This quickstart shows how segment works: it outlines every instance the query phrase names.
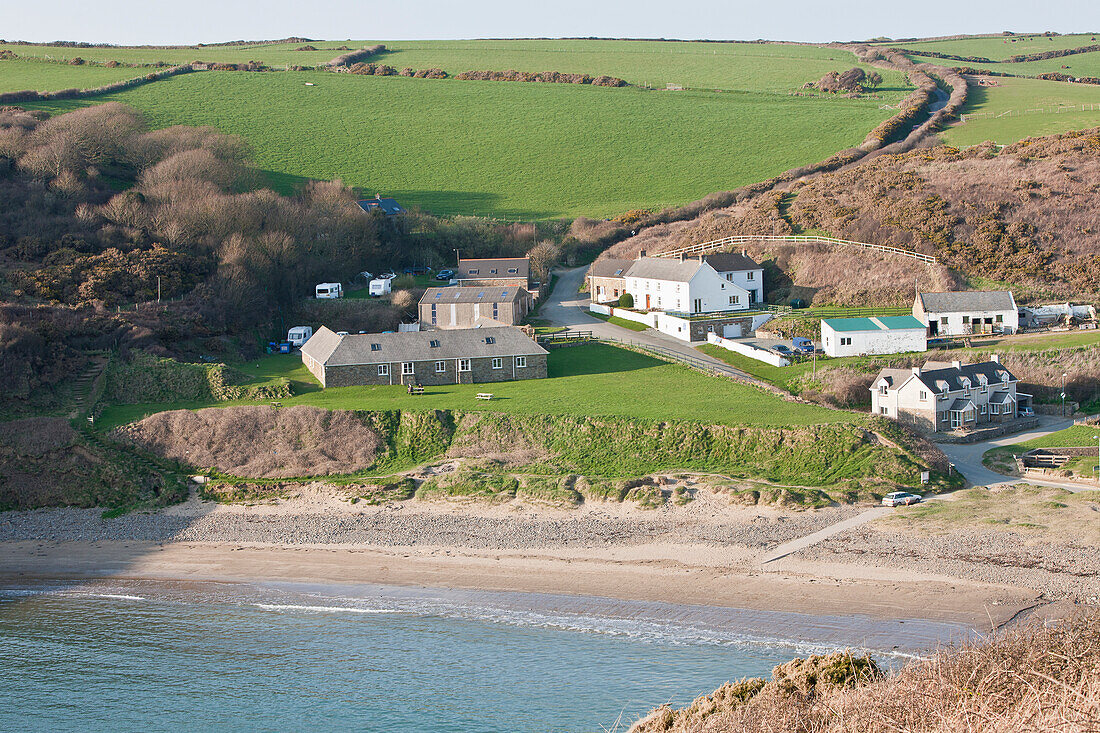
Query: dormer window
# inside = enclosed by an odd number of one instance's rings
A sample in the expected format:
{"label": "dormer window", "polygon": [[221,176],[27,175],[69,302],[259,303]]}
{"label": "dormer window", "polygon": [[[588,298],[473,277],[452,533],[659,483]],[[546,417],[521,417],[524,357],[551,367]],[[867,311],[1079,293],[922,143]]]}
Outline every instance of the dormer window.
{"label": "dormer window", "polygon": [[370,345],[371,351],[380,351],[382,347],[381,348],[381,344],[377,343],[373,343]]}

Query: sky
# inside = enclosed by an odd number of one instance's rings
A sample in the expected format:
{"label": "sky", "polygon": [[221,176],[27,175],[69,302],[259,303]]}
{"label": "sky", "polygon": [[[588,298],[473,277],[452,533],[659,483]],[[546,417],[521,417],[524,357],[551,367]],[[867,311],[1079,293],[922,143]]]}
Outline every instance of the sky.
{"label": "sky", "polygon": [[1062,33],[1100,31],[1100,3],[1095,0],[925,0],[905,6],[883,0],[710,0],[641,0],[610,2],[603,0],[555,0],[543,4],[526,0],[386,0],[266,0],[262,3],[231,0],[189,0],[161,3],[144,0],[53,0],[33,3],[3,0],[0,34],[5,40],[71,40],[123,44],[188,44],[242,39],[258,40],[300,36],[322,40],[383,40],[599,36],[606,37],[754,40],[759,38],[813,42],[889,37],[919,37],[968,33],[1057,31]]}

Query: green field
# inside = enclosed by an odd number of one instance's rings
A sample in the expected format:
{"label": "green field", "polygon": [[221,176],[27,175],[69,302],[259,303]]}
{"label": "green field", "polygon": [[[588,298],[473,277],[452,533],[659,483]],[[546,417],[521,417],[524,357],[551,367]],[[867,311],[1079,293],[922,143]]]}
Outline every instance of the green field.
{"label": "green field", "polygon": [[887,42],[879,45],[917,51],[933,52],[961,56],[981,57],[999,61],[1015,55],[1038,53],[1055,50],[1076,48],[1100,43],[1095,34],[1078,34],[1050,37],[1035,35],[973,37],[964,39],[906,42]]}
{"label": "green field", "polygon": [[982,64],[973,66],[985,70],[1022,76],[1034,76],[1041,73],[1052,72],[1064,74],[1074,77],[1100,77],[1100,52],[1092,52],[1064,57],[1031,62],[1015,63]]}
{"label": "green field", "polygon": [[[354,50],[374,43],[361,41],[321,41],[308,43],[168,48],[117,47],[87,48],[41,45],[0,44],[0,50],[9,50],[20,57],[59,60],[79,57],[87,61],[105,62],[113,60],[122,63],[151,64],[166,62],[174,65],[196,61],[238,63],[256,60],[273,67],[288,65],[315,65],[329,61],[347,51],[334,50],[343,44]],[[295,51],[304,44],[314,46],[318,51]]]}
{"label": "green field", "polygon": [[[986,141],[1009,144],[1030,136],[1040,136],[1100,126],[1100,86],[1017,78],[995,78],[1001,86],[991,87],[971,86],[969,98],[961,114],[990,113],[996,116],[970,118],[948,128],[942,135],[949,144],[960,146],[974,145]],[[1082,111],[1080,105],[1093,105],[1092,110]],[[1078,109],[1062,112],[1057,111],[1073,106]]]}
{"label": "green field", "polygon": [[[892,113],[876,100],[822,99],[763,93],[664,92],[569,85],[348,76],[321,72],[281,73],[205,72],[185,75],[116,94],[97,97],[94,102],[121,101],[146,112],[153,125],[212,125],[252,142],[256,162],[284,192],[308,178],[334,179],[440,214],[474,214],[524,220],[582,215],[607,216],[635,208],[676,205],[775,175],[789,168],[817,161],[860,142],[869,130]],[[63,111],[93,101],[38,103],[44,110]]]}
{"label": "green field", "polygon": [[31,61],[7,60],[0,60],[0,93],[29,90],[44,91],[55,91],[73,88],[93,88],[114,82],[141,76],[143,70],[123,67],[114,68],[64,65]]}
{"label": "green field", "polygon": [[[296,356],[269,356],[236,368],[246,371],[258,385],[285,377],[291,379],[297,396],[281,401],[284,406],[301,404],[333,409],[377,410],[418,410],[442,409],[514,413],[620,417],[651,420],[685,420],[716,424],[772,426],[823,424],[859,421],[856,414],[778,399],[769,393],[611,346],[592,344],[558,349],[550,353],[548,379],[498,383],[428,387],[424,396],[410,396],[402,386],[334,388],[321,390]],[[107,406],[97,424],[105,429],[161,411],[250,403],[219,402]],[[489,391],[497,396],[492,402],[476,400],[475,394]]]}

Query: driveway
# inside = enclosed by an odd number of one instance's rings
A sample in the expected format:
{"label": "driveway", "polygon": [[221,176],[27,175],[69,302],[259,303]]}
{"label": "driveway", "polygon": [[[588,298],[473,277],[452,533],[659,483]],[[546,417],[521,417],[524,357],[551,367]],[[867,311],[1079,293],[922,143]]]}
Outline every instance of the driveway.
{"label": "driveway", "polygon": [[650,328],[644,331],[636,332],[593,317],[588,311],[589,297],[578,292],[583,282],[587,266],[565,270],[557,270],[558,279],[553,290],[539,310],[538,317],[546,320],[555,325],[567,327],[571,331],[589,331],[601,338],[654,347],[719,369],[745,381],[758,382],[754,377],[694,348],[690,344]]}
{"label": "driveway", "polygon": [[1064,429],[1073,425],[1073,420],[1056,416],[1040,416],[1040,427],[1032,431],[1010,435],[991,440],[969,444],[937,444],[968,482],[974,486],[983,487],[993,485],[1025,482],[1030,484],[1060,488],[1073,492],[1096,490],[1087,486],[1065,482],[1010,477],[990,470],[982,465],[982,457],[985,452],[996,447],[1019,443]]}

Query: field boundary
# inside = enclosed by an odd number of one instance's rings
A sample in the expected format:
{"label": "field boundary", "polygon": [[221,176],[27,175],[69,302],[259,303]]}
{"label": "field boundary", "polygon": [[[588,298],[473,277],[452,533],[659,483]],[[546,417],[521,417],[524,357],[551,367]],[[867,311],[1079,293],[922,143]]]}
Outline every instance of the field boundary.
{"label": "field boundary", "polygon": [[719,239],[695,244],[660,253],[653,255],[659,257],[677,257],[684,255],[703,254],[716,251],[726,247],[757,242],[781,242],[811,244],[823,244],[855,247],[890,254],[908,257],[932,265],[939,264],[936,257],[913,251],[894,247],[816,235],[735,235]]}
{"label": "field boundary", "polygon": [[1016,117],[1031,114],[1055,114],[1080,111],[1100,111],[1100,103],[1076,105],[1061,105],[1056,107],[1019,110],[1007,110],[1000,112],[980,112],[960,114],[960,122],[965,123],[968,119],[985,118]]}

